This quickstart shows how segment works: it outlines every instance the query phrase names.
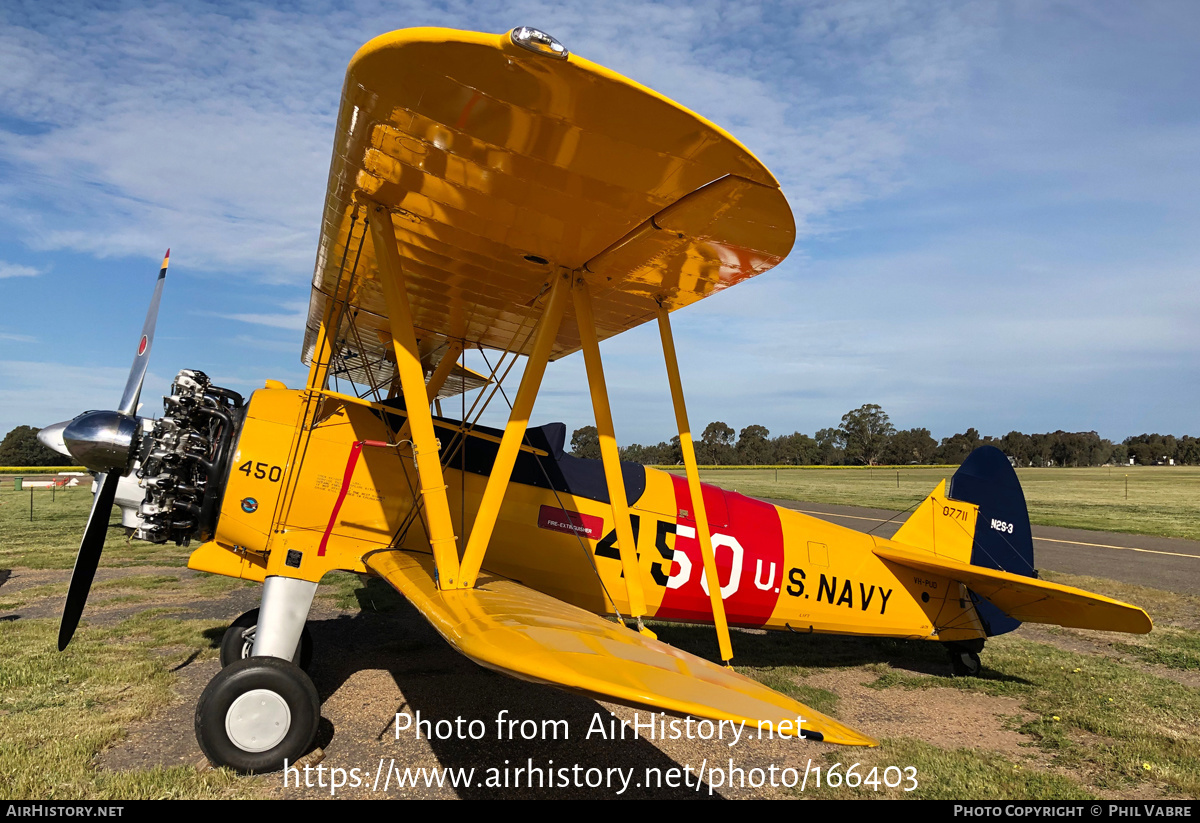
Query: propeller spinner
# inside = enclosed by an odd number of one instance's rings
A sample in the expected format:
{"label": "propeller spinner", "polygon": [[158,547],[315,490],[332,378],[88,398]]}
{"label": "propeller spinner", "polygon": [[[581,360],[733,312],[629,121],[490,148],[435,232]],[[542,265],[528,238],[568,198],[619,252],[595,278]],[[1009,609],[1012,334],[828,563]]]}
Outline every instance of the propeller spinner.
{"label": "propeller spinner", "polygon": [[60,651],[67,647],[79,622],[102,552],[110,514],[120,477],[127,474],[134,461],[141,429],[136,413],[153,341],[157,316],[169,260],[169,249],[164,257],[130,372],[118,409],[114,411],[88,411],[71,420],[49,426],[39,431],[38,438],[45,446],[73,458],[86,467],[99,473],[97,490],[77,555],[60,627],[58,646]]}

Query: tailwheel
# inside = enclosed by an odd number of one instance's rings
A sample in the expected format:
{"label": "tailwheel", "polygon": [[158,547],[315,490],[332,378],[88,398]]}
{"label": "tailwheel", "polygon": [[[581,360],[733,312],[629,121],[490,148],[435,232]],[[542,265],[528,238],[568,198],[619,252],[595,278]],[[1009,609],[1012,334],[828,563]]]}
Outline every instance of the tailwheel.
{"label": "tailwheel", "polygon": [[[237,661],[249,658],[253,647],[255,629],[257,628],[259,609],[255,608],[243,614],[233,621],[223,636],[220,645],[220,660],[223,668]],[[311,634],[306,624],[301,634],[300,642],[292,661],[305,671],[309,671],[313,655],[313,642]]]}
{"label": "tailwheel", "polygon": [[206,757],[215,765],[226,766],[244,774],[276,771],[295,761],[308,752],[316,733],[320,715],[319,697],[311,680],[299,667],[288,661],[270,657],[254,657],[234,662],[220,671],[206,687],[197,705],[195,723],[197,740]]}
{"label": "tailwheel", "polygon": [[950,651],[949,654],[954,677],[977,677],[982,669],[980,655],[974,652],[958,651]]}
{"label": "tailwheel", "polygon": [[979,653],[983,647],[983,639],[972,642],[949,642],[944,644],[951,664],[953,677],[978,677],[982,669],[981,661]]}

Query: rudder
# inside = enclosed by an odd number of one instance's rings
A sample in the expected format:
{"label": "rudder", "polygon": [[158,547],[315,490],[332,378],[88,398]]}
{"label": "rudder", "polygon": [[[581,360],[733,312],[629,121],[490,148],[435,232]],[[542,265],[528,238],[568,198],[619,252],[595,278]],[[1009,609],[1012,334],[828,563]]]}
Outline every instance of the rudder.
{"label": "rudder", "polygon": [[[980,446],[971,453],[951,479],[947,493],[950,498],[975,504],[978,508],[970,560],[971,565],[1037,578],[1030,525],[1025,497],[1013,466],[1005,454],[993,446]],[[1021,623],[972,591],[977,610],[989,636],[1011,632]]]}

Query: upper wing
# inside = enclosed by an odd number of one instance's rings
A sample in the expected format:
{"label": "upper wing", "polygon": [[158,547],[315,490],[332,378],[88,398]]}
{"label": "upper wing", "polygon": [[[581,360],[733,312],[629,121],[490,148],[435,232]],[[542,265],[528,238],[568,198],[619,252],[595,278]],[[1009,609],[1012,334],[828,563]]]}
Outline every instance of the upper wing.
{"label": "upper wing", "polygon": [[[385,549],[365,556],[364,563],[399,590],[458,651],[480,664],[521,679],[558,686],[604,700],[716,720],[744,721],[753,729],[763,720],[785,736],[801,736],[833,743],[877,746],[875,740],[737,673],[671,647],[505,578],[482,573],[477,589],[439,591],[435,586],[432,557]],[[797,730],[797,717],[804,720]]]}
{"label": "upper wing", "polygon": [[[369,377],[359,363],[370,363],[374,385],[386,370],[387,315],[373,249],[363,225],[366,201],[391,210],[418,334],[423,350],[447,339],[523,353],[535,303],[551,276],[564,267],[589,279],[601,339],[653,319],[659,300],[673,310],[771,268],[789,252],[794,240],[794,221],[776,180],[749,151],[719,127],[641,85],[582,58],[554,59],[514,46],[509,37],[427,28],[394,32],[368,42],[352,59],[345,82],[323,217],[304,352],[305,363],[312,361],[319,325],[332,298],[345,303],[336,320],[334,368]],[[572,317],[563,321],[552,358],[572,352],[581,345]]]}

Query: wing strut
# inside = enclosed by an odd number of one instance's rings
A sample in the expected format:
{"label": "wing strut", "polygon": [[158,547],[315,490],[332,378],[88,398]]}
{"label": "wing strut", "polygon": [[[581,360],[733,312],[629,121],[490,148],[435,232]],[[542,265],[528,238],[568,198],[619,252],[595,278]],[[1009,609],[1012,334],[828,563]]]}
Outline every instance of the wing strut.
{"label": "wing strut", "polygon": [[456,541],[439,454],[439,445],[435,437],[424,372],[420,359],[401,259],[396,240],[390,210],[375,204],[368,221],[383,290],[389,313],[389,323],[406,410],[407,421],[412,433],[413,448],[432,552],[437,566],[438,586],[452,588],[457,586],[461,579]]}
{"label": "wing strut", "polygon": [[452,372],[463,349],[463,343],[458,340],[451,340],[448,345],[447,350],[443,355],[437,366],[433,371],[427,385],[427,394],[430,401],[436,400],[441,389]]}
{"label": "wing strut", "polygon": [[684,398],[668,311],[660,305],[657,316],[668,377],[679,431],[680,445],[684,462],[702,556],[719,643],[722,660],[728,663],[733,656],[728,626],[723,604],[710,531]]}
{"label": "wing strut", "polygon": [[617,538],[617,546],[622,564],[629,603],[630,616],[637,619],[639,630],[645,631],[640,619],[646,612],[645,598],[641,586],[641,578],[618,451],[589,292],[585,280],[580,276],[574,282],[571,289],[599,439],[604,472],[611,504]]}
{"label": "wing strut", "polygon": [[[446,380],[456,364],[459,356],[463,350],[462,341],[452,340],[431,375],[426,387],[428,402],[434,402]],[[410,428],[410,423],[407,416],[393,439],[399,442],[408,439]]]}
{"label": "wing strut", "polygon": [[[355,226],[358,220],[358,211],[356,208],[351,216],[340,265],[332,294],[328,296],[314,345],[307,386],[311,390],[319,390],[325,387],[334,354],[334,347],[345,306],[349,302],[354,274],[353,268],[348,282],[343,280]],[[365,229],[359,238],[359,253],[365,238]],[[357,268],[358,257],[356,253],[354,268]],[[343,310],[339,317],[339,309]]]}
{"label": "wing strut", "polygon": [[547,363],[556,339],[570,285],[569,274],[565,272],[552,278],[548,297],[535,333],[533,344],[509,418],[464,552],[458,588],[473,588],[509,483]]}

